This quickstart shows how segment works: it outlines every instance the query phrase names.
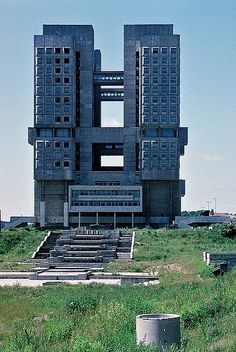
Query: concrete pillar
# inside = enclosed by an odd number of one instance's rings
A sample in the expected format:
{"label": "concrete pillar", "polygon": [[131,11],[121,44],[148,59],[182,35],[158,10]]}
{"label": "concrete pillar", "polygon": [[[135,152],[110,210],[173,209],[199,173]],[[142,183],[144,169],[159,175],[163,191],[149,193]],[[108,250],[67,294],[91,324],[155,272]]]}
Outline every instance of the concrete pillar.
{"label": "concrete pillar", "polygon": [[46,222],[45,219],[45,201],[41,201],[40,204],[40,227],[45,227]]}
{"label": "concrete pillar", "polygon": [[99,223],[99,219],[98,212],[96,212],[96,222],[97,226]]}
{"label": "concrete pillar", "polygon": [[132,211],[132,228],[134,228],[134,213]]}
{"label": "concrete pillar", "polygon": [[78,224],[78,228],[82,227],[81,226],[81,214],[79,211],[78,216],[79,219]]}
{"label": "concrete pillar", "polygon": [[116,213],[114,211],[114,229],[116,229]]}
{"label": "concrete pillar", "polygon": [[163,352],[167,348],[171,346],[176,347],[180,347],[180,316],[173,314],[145,314],[136,316],[136,328],[137,344],[140,344],[158,346]]}
{"label": "concrete pillar", "polygon": [[64,202],[64,227],[67,228],[69,227],[69,204],[68,202]]}

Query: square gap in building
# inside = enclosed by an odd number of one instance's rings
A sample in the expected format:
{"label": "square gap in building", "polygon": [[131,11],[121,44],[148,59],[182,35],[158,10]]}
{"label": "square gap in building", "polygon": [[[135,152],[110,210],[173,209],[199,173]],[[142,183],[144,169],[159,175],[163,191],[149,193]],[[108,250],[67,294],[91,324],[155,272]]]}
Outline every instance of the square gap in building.
{"label": "square gap in building", "polygon": [[109,156],[105,155],[102,155],[101,158],[101,167],[121,167],[121,169],[124,165],[124,156],[116,155]]}
{"label": "square gap in building", "polygon": [[124,105],[123,101],[111,101],[107,102],[101,102],[101,127],[124,127]]}

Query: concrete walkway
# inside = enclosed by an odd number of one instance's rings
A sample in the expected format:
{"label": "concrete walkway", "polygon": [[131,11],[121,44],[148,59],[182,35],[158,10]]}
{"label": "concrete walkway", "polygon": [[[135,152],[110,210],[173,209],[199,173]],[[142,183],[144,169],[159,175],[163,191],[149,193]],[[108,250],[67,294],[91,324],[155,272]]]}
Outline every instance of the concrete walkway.
{"label": "concrete walkway", "polygon": [[[153,276],[146,273],[142,273],[120,272],[116,274],[111,273],[107,272],[100,272],[95,274],[91,276],[86,279],[76,280],[78,279],[66,279],[66,276],[74,276],[74,272],[68,272],[66,273],[58,270],[52,271],[54,270],[44,271],[42,280],[40,277],[40,273],[38,279],[28,279],[32,272],[0,272],[0,287],[11,286],[34,287],[39,287],[45,285],[66,283],[67,284],[90,284],[94,283],[103,284],[114,285],[131,284],[154,285],[159,284],[159,279]],[[63,280],[57,279],[62,275]],[[53,275],[54,273],[56,278],[52,279]]]}

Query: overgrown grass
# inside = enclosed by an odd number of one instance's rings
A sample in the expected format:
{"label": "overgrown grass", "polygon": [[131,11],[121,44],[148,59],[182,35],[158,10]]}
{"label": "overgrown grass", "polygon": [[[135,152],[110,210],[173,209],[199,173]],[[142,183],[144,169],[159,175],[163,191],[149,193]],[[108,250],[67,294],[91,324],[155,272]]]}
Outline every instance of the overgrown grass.
{"label": "overgrown grass", "polygon": [[24,261],[30,258],[31,256],[45,236],[47,231],[43,231],[32,228],[25,227],[25,228],[14,229],[4,230],[0,233],[0,270],[7,270],[7,266],[9,270],[18,268],[17,263],[19,261]]}
{"label": "overgrown grass", "polygon": [[227,273],[222,277],[216,278],[212,276],[210,268],[203,262],[202,255],[203,250],[216,251],[236,251],[236,240],[232,238],[226,238],[219,231],[204,229],[182,230],[172,230],[164,229],[156,230],[147,229],[136,231],[135,262],[131,263],[116,263],[109,266],[111,270],[118,270],[153,271],[158,270],[160,274],[160,285],[154,286],[125,286],[81,285],[75,286],[63,285],[38,288],[0,288],[0,351],[7,352],[91,352],[124,352],[158,351],[149,347],[137,347],[135,341],[135,316],[142,313],[175,313],[181,315],[181,348],[178,352],[231,352],[236,351],[236,270]]}

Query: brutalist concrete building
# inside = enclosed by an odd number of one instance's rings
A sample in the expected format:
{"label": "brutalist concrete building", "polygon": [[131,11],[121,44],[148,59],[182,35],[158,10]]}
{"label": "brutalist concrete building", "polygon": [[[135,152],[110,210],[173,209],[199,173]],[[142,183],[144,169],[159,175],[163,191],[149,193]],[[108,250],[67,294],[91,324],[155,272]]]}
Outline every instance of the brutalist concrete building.
{"label": "brutalist concrete building", "polygon": [[[29,142],[34,148],[35,210],[36,220],[43,226],[54,223],[66,226],[84,225],[93,223],[123,225],[147,225],[158,226],[171,223],[176,215],[180,215],[181,207],[181,199],[185,191],[185,182],[179,179],[180,156],[184,154],[184,147],[187,143],[187,127],[180,127],[180,36],[173,33],[173,25],[124,25],[124,71],[102,71],[100,50],[94,50],[94,34],[93,27],[89,25],[43,25],[43,35],[36,35],[34,39],[34,127],[29,129]],[[124,101],[124,122],[122,127],[101,127],[101,104],[107,101]],[[113,166],[102,162],[103,158],[109,156],[114,160],[119,156],[123,163]]]}

